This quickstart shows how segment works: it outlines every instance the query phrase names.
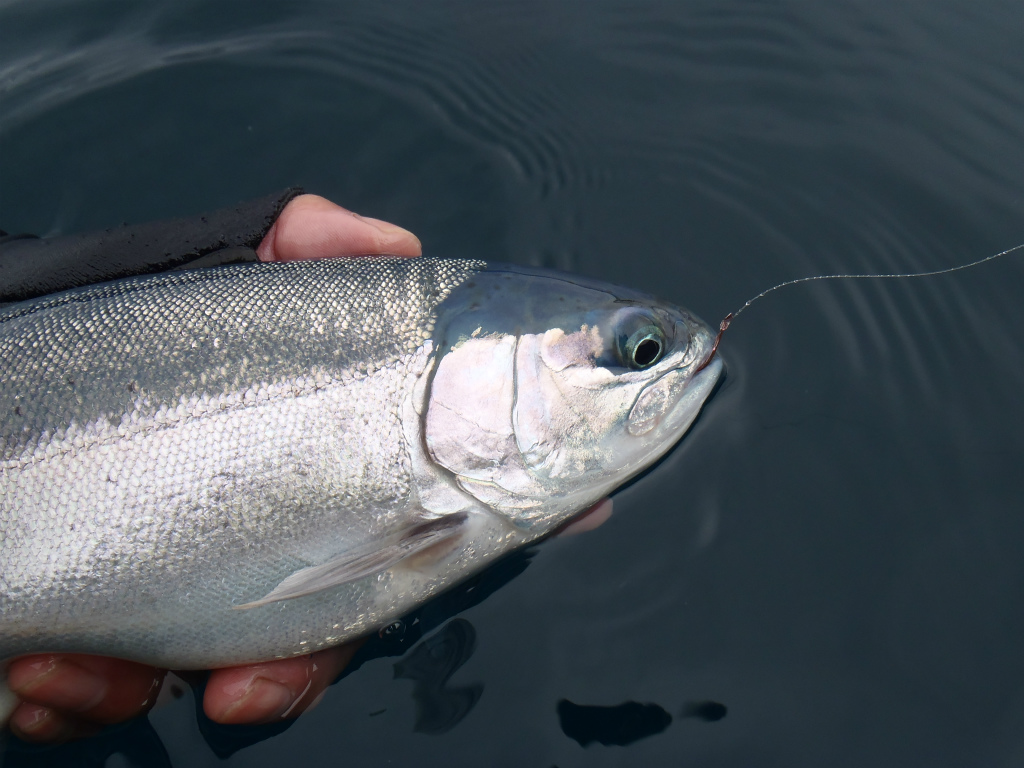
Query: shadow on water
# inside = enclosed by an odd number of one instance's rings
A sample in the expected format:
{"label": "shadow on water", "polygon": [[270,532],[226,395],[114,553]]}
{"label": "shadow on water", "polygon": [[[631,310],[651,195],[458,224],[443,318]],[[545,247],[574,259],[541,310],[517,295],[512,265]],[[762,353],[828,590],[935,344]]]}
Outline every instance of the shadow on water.
{"label": "shadow on water", "polygon": [[[673,719],[671,714],[658,704],[629,701],[612,706],[579,705],[567,699],[561,699],[556,708],[560,726],[564,734],[584,748],[596,743],[605,746],[627,746],[642,739],[662,733],[671,725]],[[713,701],[695,701],[684,704],[680,714],[681,718],[699,720],[705,722],[717,722],[725,718],[728,708],[723,704]]]}
{"label": "shadow on water", "polygon": [[661,733],[668,728],[672,721],[672,716],[659,705],[651,703],[644,704],[631,701],[614,706],[586,706],[576,704],[564,698],[556,706],[561,727],[566,736],[576,741],[585,748],[594,742],[606,746],[626,746],[644,738]]}
{"label": "shadow on water", "polygon": [[682,708],[681,717],[701,720],[705,722],[716,722],[722,720],[726,715],[728,710],[726,706],[720,703],[712,701],[697,701],[688,703]]}

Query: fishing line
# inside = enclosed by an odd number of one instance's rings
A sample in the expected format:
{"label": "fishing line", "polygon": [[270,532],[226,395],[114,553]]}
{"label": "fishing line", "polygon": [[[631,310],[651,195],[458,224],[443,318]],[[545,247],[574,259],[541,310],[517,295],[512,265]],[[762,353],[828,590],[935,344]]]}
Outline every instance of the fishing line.
{"label": "fishing line", "polygon": [[951,273],[977,266],[1009,254],[1024,248],[1024,242],[1013,247],[966,264],[935,270],[909,273],[861,274],[840,274],[809,276],[785,281],[769,288],[748,300],[737,310],[728,314],[721,322],[712,349],[701,368],[707,365],[715,354],[718,348],[724,333],[741,313],[751,305],[767,295],[781,288],[793,285],[814,281],[852,279],[894,279],[926,277]]}

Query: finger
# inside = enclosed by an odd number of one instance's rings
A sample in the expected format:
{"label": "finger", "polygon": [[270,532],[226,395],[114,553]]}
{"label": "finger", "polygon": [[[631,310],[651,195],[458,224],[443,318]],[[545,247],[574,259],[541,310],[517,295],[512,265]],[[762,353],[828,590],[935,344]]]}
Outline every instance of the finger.
{"label": "finger", "polygon": [[360,216],[316,195],[301,195],[287,204],[257,249],[258,257],[264,261],[287,261],[328,257],[376,254],[387,254],[401,256],[417,256],[422,254],[421,244],[415,235],[400,227],[380,220]]}
{"label": "finger", "polygon": [[67,715],[73,715],[74,720],[106,724],[120,722],[145,712],[155,702],[165,673],[150,666],[117,659],[77,654],[41,654],[14,659],[8,670],[8,685],[21,700]]}
{"label": "finger", "polygon": [[611,498],[604,498],[557,529],[554,536],[570,536],[594,530],[602,525],[611,517],[613,509],[613,502]]}
{"label": "finger", "polygon": [[10,729],[17,737],[24,741],[36,743],[56,743],[66,741],[74,735],[76,730],[72,719],[52,709],[31,703],[23,702],[15,710],[9,722]]}
{"label": "finger", "polygon": [[247,666],[214,670],[209,678],[204,699],[204,712],[214,721],[227,724],[275,722],[285,718],[294,717],[311,708],[330,684],[347,665],[362,642],[358,641],[308,655]]}

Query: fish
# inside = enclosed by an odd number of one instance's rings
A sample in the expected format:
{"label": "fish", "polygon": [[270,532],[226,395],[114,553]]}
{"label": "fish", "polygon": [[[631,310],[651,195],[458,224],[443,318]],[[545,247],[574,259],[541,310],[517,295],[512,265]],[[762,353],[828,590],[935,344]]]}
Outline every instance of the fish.
{"label": "fish", "polygon": [[120,657],[164,668],[208,669],[307,654],[375,631],[510,552],[542,538],[656,462],[688,431],[724,370],[709,327],[689,311],[640,292],[560,272],[474,260],[364,257],[297,262],[237,264],[121,279],[0,307],[0,660],[32,652],[74,652]]}

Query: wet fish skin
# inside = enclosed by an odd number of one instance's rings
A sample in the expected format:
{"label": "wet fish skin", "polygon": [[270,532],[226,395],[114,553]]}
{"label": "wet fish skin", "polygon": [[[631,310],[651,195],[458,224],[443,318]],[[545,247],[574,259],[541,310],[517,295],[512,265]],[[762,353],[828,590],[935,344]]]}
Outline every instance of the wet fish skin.
{"label": "wet fish skin", "polygon": [[[106,654],[173,668],[209,668],[309,653],[381,627],[495,558],[542,535],[660,457],[689,426],[721,371],[719,360],[693,374],[711,346],[711,332],[689,313],[627,290],[554,273],[455,260],[370,258],[233,266],[118,281],[0,308],[0,659],[40,650]],[[637,323],[628,313],[643,313],[667,333],[664,358],[646,370],[618,370],[608,362],[617,323]]]}

